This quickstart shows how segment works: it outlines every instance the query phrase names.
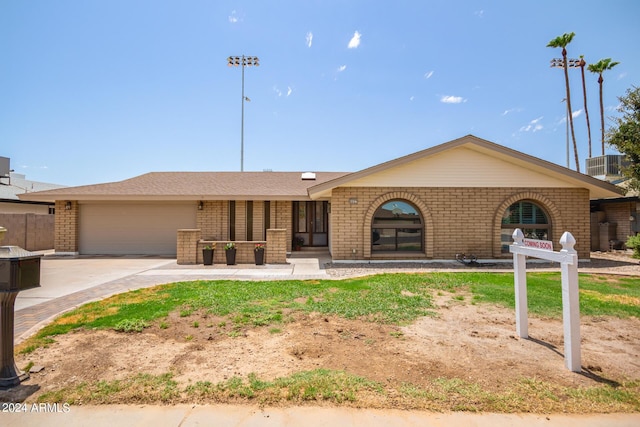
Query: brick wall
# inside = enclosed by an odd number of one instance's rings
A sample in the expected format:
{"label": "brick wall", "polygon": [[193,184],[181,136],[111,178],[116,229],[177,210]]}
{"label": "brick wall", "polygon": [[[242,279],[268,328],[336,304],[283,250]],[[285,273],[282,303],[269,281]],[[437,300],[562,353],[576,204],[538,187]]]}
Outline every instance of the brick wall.
{"label": "brick wall", "polygon": [[[210,240],[227,240],[229,237],[228,232],[229,228],[228,201],[202,201],[202,209],[197,210],[197,215],[196,224],[202,231],[203,238]],[[253,236],[254,240],[265,240],[264,223],[264,205],[262,201],[253,201]],[[247,205],[246,201],[235,201],[236,210],[235,214],[236,240],[240,241],[246,239],[246,209]],[[273,225],[276,216],[275,202],[271,202],[271,220]]]}
{"label": "brick wall", "polygon": [[235,204],[235,240],[242,241],[246,240],[246,201],[236,201]]}
{"label": "brick wall", "polygon": [[78,253],[78,224],[79,206],[77,201],[70,201],[71,209],[66,210],[66,201],[62,200],[55,201],[55,241],[54,246],[57,253]]}
{"label": "brick wall", "polygon": [[[333,259],[370,259],[378,255],[371,253],[371,220],[376,209],[386,201],[398,198],[409,200],[419,208],[425,223],[424,243],[425,253],[414,258],[453,259],[456,253],[470,253],[482,258],[511,257],[501,253],[500,234],[502,216],[509,206],[519,200],[530,200],[546,209],[552,225],[551,239],[558,250],[560,237],[564,231],[570,231],[577,240],[576,248],[580,258],[588,258],[590,246],[589,221],[589,193],[586,189],[555,188],[388,188],[345,187],[334,189],[332,196],[332,225],[331,232]],[[350,203],[348,199],[357,199],[357,203]]]}
{"label": "brick wall", "polygon": [[253,203],[253,223],[252,225],[253,239],[258,240],[266,240],[266,237],[264,227],[264,203],[261,201],[257,201]]}
{"label": "brick wall", "polygon": [[197,209],[196,225],[202,232],[202,237],[211,240],[223,240],[228,239],[228,201],[202,201],[202,209]]}
{"label": "brick wall", "polygon": [[[202,234],[200,229],[183,229],[177,231],[177,264],[182,265],[199,264],[203,264],[203,258],[202,251],[205,246],[212,246],[214,249],[214,264],[226,264],[226,254],[224,248],[227,241],[217,241],[202,239]],[[286,230],[270,229],[267,232],[267,239],[255,241],[235,241],[236,247],[236,264],[251,264],[255,263],[255,256],[254,252],[256,243],[262,243],[266,246],[265,253],[265,262],[271,264],[282,263],[286,263]]]}
{"label": "brick wall", "polygon": [[271,226],[275,229],[282,229],[286,230],[286,251],[291,253],[292,245],[292,240],[293,236],[292,231],[292,207],[293,203],[290,201],[276,201],[271,203],[272,210],[271,221],[272,222]]}
{"label": "brick wall", "polygon": [[630,221],[630,217],[635,214],[636,202],[620,203],[602,204],[601,208],[604,212],[605,216],[602,222],[607,222],[611,224],[615,224],[615,239],[624,242],[628,239],[628,237],[636,234],[632,227],[634,225],[632,221]]}

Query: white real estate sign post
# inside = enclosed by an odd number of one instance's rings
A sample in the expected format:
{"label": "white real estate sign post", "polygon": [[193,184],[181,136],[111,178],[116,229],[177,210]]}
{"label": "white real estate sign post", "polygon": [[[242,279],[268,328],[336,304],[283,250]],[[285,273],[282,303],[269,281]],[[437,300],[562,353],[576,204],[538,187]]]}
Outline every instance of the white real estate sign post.
{"label": "white real estate sign post", "polygon": [[576,241],[570,232],[564,232],[560,240],[562,250],[554,253],[551,242],[545,241],[525,239],[521,229],[516,229],[512,235],[514,242],[510,247],[510,252],[513,253],[515,294],[516,327],[519,337],[528,339],[528,320],[526,274],[526,256],[530,256],[561,263],[561,274],[564,340],[565,365],[571,372],[581,372],[579,304],[578,275],[577,271],[578,261],[577,253],[574,248]]}

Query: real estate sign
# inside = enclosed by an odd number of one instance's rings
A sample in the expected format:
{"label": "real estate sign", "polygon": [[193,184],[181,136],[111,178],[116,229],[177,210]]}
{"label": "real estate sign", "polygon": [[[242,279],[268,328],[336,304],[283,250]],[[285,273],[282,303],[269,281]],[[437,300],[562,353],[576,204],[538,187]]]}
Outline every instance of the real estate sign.
{"label": "real estate sign", "polygon": [[560,263],[561,267],[561,278],[565,361],[565,367],[574,372],[581,372],[580,326],[579,319],[578,261],[577,253],[574,248],[576,241],[570,232],[564,232],[559,242],[562,247],[562,251],[554,252],[552,242],[532,239],[524,239],[524,235],[520,229],[516,229],[512,235],[514,242],[509,249],[513,255],[516,317],[516,328],[518,335],[522,338],[528,338],[528,320],[526,270],[526,257],[528,256]]}
{"label": "real estate sign", "polygon": [[528,239],[524,238],[524,244],[526,247],[530,247],[544,250],[553,251],[553,244],[551,241],[532,239]]}

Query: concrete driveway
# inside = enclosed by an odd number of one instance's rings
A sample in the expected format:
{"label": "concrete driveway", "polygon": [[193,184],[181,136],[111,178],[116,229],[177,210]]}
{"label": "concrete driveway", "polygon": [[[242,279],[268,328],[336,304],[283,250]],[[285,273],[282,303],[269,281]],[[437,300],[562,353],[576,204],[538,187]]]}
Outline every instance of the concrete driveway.
{"label": "concrete driveway", "polygon": [[40,287],[23,291],[18,294],[15,302],[14,333],[16,343],[21,342],[60,314],[85,303],[101,299],[115,294],[166,283],[197,280],[275,280],[328,278],[327,273],[319,267],[324,262],[317,257],[289,259],[287,264],[257,266],[253,265],[235,265],[231,266],[216,264],[211,266],[197,265],[178,265],[175,259],[156,257],[136,257],[132,256],[112,257],[89,256],[71,257],[49,256],[42,257]]}
{"label": "concrete driveway", "polygon": [[99,285],[176,262],[172,259],[121,257],[110,258],[102,257],[52,257],[44,256],[41,262],[41,287],[20,292],[16,299],[15,307],[16,311],[76,292],[85,290]]}

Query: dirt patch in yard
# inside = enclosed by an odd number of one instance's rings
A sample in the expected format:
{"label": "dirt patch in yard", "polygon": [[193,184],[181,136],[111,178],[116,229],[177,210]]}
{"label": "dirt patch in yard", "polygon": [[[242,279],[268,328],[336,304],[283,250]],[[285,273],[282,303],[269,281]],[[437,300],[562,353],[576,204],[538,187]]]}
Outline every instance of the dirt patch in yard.
{"label": "dirt patch in yard", "polygon": [[[530,378],[563,386],[591,386],[640,378],[640,319],[626,319],[582,317],[581,324],[583,374],[570,373],[564,366],[563,329],[561,320],[530,317],[529,340],[516,337],[514,311],[496,306],[470,304],[470,295],[436,295],[437,316],[421,318],[411,325],[400,327],[314,314],[292,313],[293,321],[281,325],[233,330],[226,319],[195,313],[183,318],[178,313],[155,323],[141,333],[121,333],[109,330],[79,331],[55,337],[55,342],[30,354],[16,356],[17,365],[22,368],[30,362],[44,368],[23,384],[38,384],[39,390],[28,399],[34,400],[43,393],[88,382],[129,378],[137,373],[162,374],[169,372],[182,388],[200,381],[218,383],[234,377],[246,377],[253,372],[263,381],[319,368],[344,371],[376,381],[390,388],[399,389],[404,383],[426,388],[435,378],[456,378],[480,384],[484,390],[497,391],[523,378]],[[389,400],[383,406],[402,407]]]}

